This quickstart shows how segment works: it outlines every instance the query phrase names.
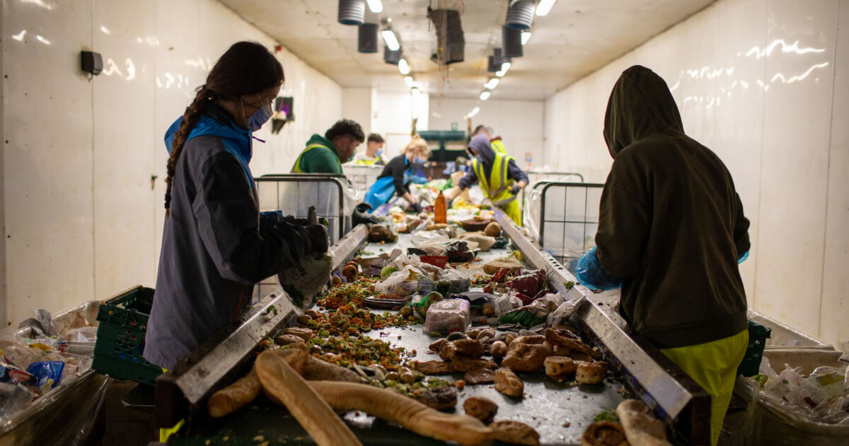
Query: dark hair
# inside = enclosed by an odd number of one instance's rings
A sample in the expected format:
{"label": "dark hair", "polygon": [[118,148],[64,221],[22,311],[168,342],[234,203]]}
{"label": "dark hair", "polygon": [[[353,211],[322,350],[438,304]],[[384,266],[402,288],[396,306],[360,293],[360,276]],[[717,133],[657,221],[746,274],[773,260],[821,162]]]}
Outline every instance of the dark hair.
{"label": "dark hair", "polygon": [[385,142],[384,138],[380,135],[375,133],[371,133],[368,137],[368,141],[369,143],[373,142],[378,143],[383,143]]}
{"label": "dark hair", "polygon": [[361,143],[365,140],[364,132],[359,124],[353,120],[343,119],[338,121],[329,129],[325,132],[325,138],[332,141],[335,138],[343,136],[351,136]]}
{"label": "dark hair", "polygon": [[179,128],[173,138],[171,153],[167,163],[165,206],[166,210],[170,209],[172,184],[177,164],[186,140],[203,112],[209,104],[217,99],[233,100],[252,93],[258,93],[283,83],[284,75],[282,65],[268,49],[256,42],[242,41],[234,44],[220,57],[208,75],[205,84],[198,87],[194,100],[185,111]]}
{"label": "dark hair", "polygon": [[487,131],[486,130],[486,126],[484,125],[478,125],[474,130],[472,133],[472,136],[476,135],[481,132],[481,130]]}

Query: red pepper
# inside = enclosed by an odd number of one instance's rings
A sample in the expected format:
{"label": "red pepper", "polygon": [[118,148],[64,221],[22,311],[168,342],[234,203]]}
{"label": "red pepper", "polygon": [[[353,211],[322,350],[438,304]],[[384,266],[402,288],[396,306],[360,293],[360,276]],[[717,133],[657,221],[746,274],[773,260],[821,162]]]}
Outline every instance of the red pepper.
{"label": "red pepper", "polygon": [[508,286],[520,293],[530,296],[536,295],[539,291],[540,287],[540,283],[536,275],[524,275],[515,278],[511,281],[507,283]]}
{"label": "red pepper", "polygon": [[502,268],[494,274],[491,280],[493,282],[499,283],[503,283],[506,279],[507,274],[509,273],[509,269],[505,268]]}
{"label": "red pepper", "polygon": [[520,292],[517,292],[516,295],[522,302],[523,306],[525,305],[529,305],[533,300],[533,299],[525,295]]}

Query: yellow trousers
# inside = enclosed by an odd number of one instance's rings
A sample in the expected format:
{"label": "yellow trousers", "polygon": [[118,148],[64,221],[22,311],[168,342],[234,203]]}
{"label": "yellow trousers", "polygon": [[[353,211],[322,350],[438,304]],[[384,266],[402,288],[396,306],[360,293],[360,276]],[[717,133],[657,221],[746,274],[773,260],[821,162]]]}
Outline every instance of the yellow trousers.
{"label": "yellow trousers", "polygon": [[744,330],[733,336],[703,344],[676,348],[661,349],[661,352],[674,362],[697,383],[711,395],[711,445],[717,445],[725,415],[732,395],[736,377],[736,371],[744,356],[748,345],[748,330]]}
{"label": "yellow trousers", "polygon": [[516,199],[505,205],[498,207],[506,214],[520,227],[522,227],[522,217],[521,208],[519,202],[519,198]]}

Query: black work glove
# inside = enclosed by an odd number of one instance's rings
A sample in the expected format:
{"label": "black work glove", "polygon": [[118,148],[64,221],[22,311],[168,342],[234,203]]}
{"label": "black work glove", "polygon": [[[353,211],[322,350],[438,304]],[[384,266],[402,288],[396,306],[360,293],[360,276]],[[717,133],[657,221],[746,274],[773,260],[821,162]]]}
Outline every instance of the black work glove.
{"label": "black work glove", "polygon": [[326,226],[322,224],[313,224],[305,227],[308,234],[308,238],[310,242],[312,253],[323,254],[327,252],[329,248],[329,239]]}
{"label": "black work glove", "polygon": [[511,188],[510,190],[511,194],[516,195],[518,195],[522,188],[517,184],[514,184]]}
{"label": "black work glove", "polygon": [[272,233],[282,238],[288,246],[289,252],[293,260],[297,261],[313,250],[310,234],[307,228],[287,218],[282,220],[273,228]]}
{"label": "black work glove", "polygon": [[367,224],[374,224],[379,223],[380,220],[379,217],[370,214],[367,212],[373,209],[369,203],[364,202],[356,205],[354,211],[352,215],[352,222],[354,226],[362,223]]}
{"label": "black work glove", "polygon": [[408,211],[412,212],[417,214],[422,212],[423,208],[420,203],[416,202],[411,204],[408,208]]}
{"label": "black work glove", "polygon": [[446,198],[446,207],[447,209],[451,209],[452,208],[454,199],[452,198]]}

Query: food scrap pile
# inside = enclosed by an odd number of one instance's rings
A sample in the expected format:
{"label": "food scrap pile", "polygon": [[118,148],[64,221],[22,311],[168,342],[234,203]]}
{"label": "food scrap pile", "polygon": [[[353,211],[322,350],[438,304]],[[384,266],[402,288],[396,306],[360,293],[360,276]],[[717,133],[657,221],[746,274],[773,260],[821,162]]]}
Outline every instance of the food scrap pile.
{"label": "food scrap pile", "polygon": [[[292,327],[266,344],[267,352],[292,357],[292,351],[304,352],[310,359],[302,373],[308,382],[318,379],[370,385],[375,391],[388,393],[420,403],[429,410],[454,409],[458,404],[458,394],[472,386],[493,386],[496,391],[518,402],[527,397],[523,380],[527,376],[543,376],[561,386],[574,386],[591,391],[608,377],[608,364],[597,349],[585,343],[568,321],[582,299],[576,291],[561,295],[551,286],[544,270],[526,270],[520,252],[505,252],[504,256],[483,261],[478,254],[506,244],[499,225],[491,219],[490,213],[476,209],[477,215],[458,222],[433,226],[428,214],[408,215],[396,211],[389,222],[370,226],[369,241],[383,245],[397,241],[399,232],[412,240],[412,246],[404,250],[398,247],[380,254],[362,253],[334,274],[332,287],[317,302],[315,310],[307,310]],[[474,395],[463,402],[464,415],[440,414],[450,426],[465,426],[454,431],[441,425],[417,427],[402,420],[392,420],[418,433],[463,444],[482,444],[495,440],[516,444],[540,444],[540,435],[531,426],[516,421],[498,420],[498,404],[487,398]],[[420,360],[418,351],[393,346],[385,332],[397,328],[419,331],[435,339],[424,353],[438,356],[439,360]],[[585,438],[609,437],[608,426],[595,423],[586,430]],[[362,408],[366,412],[382,418],[379,408]],[[366,336],[371,332],[378,332],[377,338]],[[571,282],[560,288],[572,289]]]}

